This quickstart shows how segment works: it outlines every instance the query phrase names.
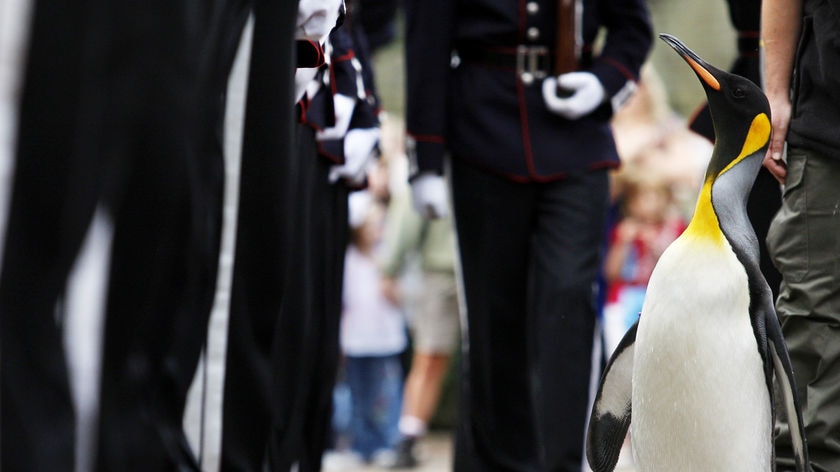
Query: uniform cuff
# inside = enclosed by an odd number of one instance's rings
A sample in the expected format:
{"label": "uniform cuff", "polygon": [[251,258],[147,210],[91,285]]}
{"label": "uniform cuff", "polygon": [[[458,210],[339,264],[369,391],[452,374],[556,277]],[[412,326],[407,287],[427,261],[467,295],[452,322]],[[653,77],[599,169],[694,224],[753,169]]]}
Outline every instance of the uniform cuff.
{"label": "uniform cuff", "polygon": [[636,83],[637,78],[631,71],[621,64],[616,61],[609,58],[599,58],[592,67],[591,72],[597,76],[603,86],[612,106],[613,114],[627,102],[637,87]]}
{"label": "uniform cuff", "polygon": [[409,161],[409,178],[413,179],[421,173],[428,172],[439,175],[443,175],[444,163],[445,147],[443,139],[438,137],[432,137],[420,138],[409,135],[406,140],[406,151]]}

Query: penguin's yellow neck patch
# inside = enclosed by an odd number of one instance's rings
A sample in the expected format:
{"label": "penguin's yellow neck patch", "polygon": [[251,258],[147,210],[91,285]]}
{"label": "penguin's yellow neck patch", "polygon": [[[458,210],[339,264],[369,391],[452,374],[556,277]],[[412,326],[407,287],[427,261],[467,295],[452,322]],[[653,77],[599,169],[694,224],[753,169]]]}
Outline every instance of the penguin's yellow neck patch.
{"label": "penguin's yellow neck patch", "polygon": [[700,193],[693,216],[684,233],[685,235],[715,243],[717,245],[723,245],[725,238],[720,228],[719,221],[712,205],[711,198],[711,191],[713,180],[710,178],[705,181]]}
{"label": "penguin's yellow neck patch", "polygon": [[718,176],[723,174],[733,167],[744,158],[752,154],[760,149],[769,141],[771,130],[771,126],[769,118],[766,114],[760,112],[753,120],[749,129],[742,149],[738,156],[723,169],[721,171]]}
{"label": "penguin's yellow neck patch", "polygon": [[699,195],[694,215],[685,232],[686,235],[706,240],[721,245],[725,243],[725,238],[720,228],[719,221],[712,204],[711,195],[712,185],[716,178],[729,170],[746,157],[761,149],[769,141],[771,127],[769,118],[766,114],[762,113],[755,117],[751,125],[741,151],[738,156],[716,175],[706,179]]}

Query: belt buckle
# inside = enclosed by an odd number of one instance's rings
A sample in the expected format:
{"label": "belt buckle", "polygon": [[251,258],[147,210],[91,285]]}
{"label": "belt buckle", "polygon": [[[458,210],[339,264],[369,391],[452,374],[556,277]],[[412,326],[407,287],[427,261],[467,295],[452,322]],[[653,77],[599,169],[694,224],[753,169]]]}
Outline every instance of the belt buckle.
{"label": "belt buckle", "polygon": [[548,62],[548,57],[549,51],[547,46],[536,46],[520,45],[517,47],[516,64],[516,72],[525,85],[531,85],[535,80],[544,78],[548,75],[545,66]]}

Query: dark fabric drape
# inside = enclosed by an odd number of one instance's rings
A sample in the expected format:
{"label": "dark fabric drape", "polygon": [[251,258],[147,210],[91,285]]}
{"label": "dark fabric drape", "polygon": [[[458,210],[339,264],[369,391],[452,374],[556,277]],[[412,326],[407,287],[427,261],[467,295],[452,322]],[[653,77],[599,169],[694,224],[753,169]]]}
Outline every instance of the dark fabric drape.
{"label": "dark fabric drape", "polygon": [[[239,208],[228,334],[223,413],[222,471],[262,471],[270,428],[270,384],[272,373],[271,358],[273,334],[283,297],[289,233],[289,183],[296,177],[290,165],[293,161],[293,67],[294,51],[293,32],[297,1],[265,0],[254,3],[254,23],[241,166]],[[293,323],[292,330],[298,329],[300,323]]]}
{"label": "dark fabric drape", "polygon": [[116,2],[90,0],[79,2],[35,2],[20,110],[18,144],[0,288],[0,337],[2,364],[2,469],[8,471],[73,470],[74,417],[61,338],[61,295],[96,206],[102,207],[114,225],[103,353],[97,469],[106,471],[197,470],[198,466],[185,441],[181,425],[185,398],[202,345],[214,289],[220,223],[223,168],[220,135],[223,92],[236,41],[236,19],[225,11],[231,4],[183,0]]}

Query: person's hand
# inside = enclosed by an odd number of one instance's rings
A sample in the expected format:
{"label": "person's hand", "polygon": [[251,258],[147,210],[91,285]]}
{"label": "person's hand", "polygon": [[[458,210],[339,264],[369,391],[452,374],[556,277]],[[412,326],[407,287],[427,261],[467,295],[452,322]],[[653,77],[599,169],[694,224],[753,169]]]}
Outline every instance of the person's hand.
{"label": "person's hand", "polygon": [[330,168],[329,180],[332,184],[342,178],[351,186],[358,186],[364,183],[368,169],[376,155],[375,150],[379,142],[380,128],[367,128],[363,129],[353,129],[348,132],[344,140],[344,152],[345,162],[341,165],[335,165]]}
{"label": "person's hand", "polygon": [[442,176],[432,173],[424,173],[412,180],[411,186],[413,205],[416,211],[426,218],[442,218],[448,216],[447,190],[445,181]]}
{"label": "person's hand", "polygon": [[[548,77],[543,80],[542,91],[544,102],[550,111],[571,120],[575,120],[592,112],[604,101],[606,93],[603,86],[594,74],[587,72],[571,72],[555,77]],[[569,95],[562,97],[557,94],[561,89]]]}
{"label": "person's hand", "polygon": [[380,287],[382,291],[383,296],[394,305],[398,305],[401,300],[401,296],[399,284],[398,280],[392,277],[385,276],[381,278]]}
{"label": "person's hand", "polygon": [[640,226],[636,221],[628,217],[618,223],[616,231],[616,240],[622,244],[627,244],[631,243],[636,239],[640,232]]}
{"label": "person's hand", "polygon": [[768,97],[771,106],[772,116],[772,132],[769,146],[765,155],[763,162],[764,167],[778,180],[780,184],[784,184],[787,172],[787,166],[785,160],[785,141],[789,125],[791,114],[791,104],[789,98],[785,97]]}
{"label": "person's hand", "polygon": [[314,81],[318,71],[318,68],[297,68],[295,72],[295,103],[301,100],[306,93],[312,82]]}

